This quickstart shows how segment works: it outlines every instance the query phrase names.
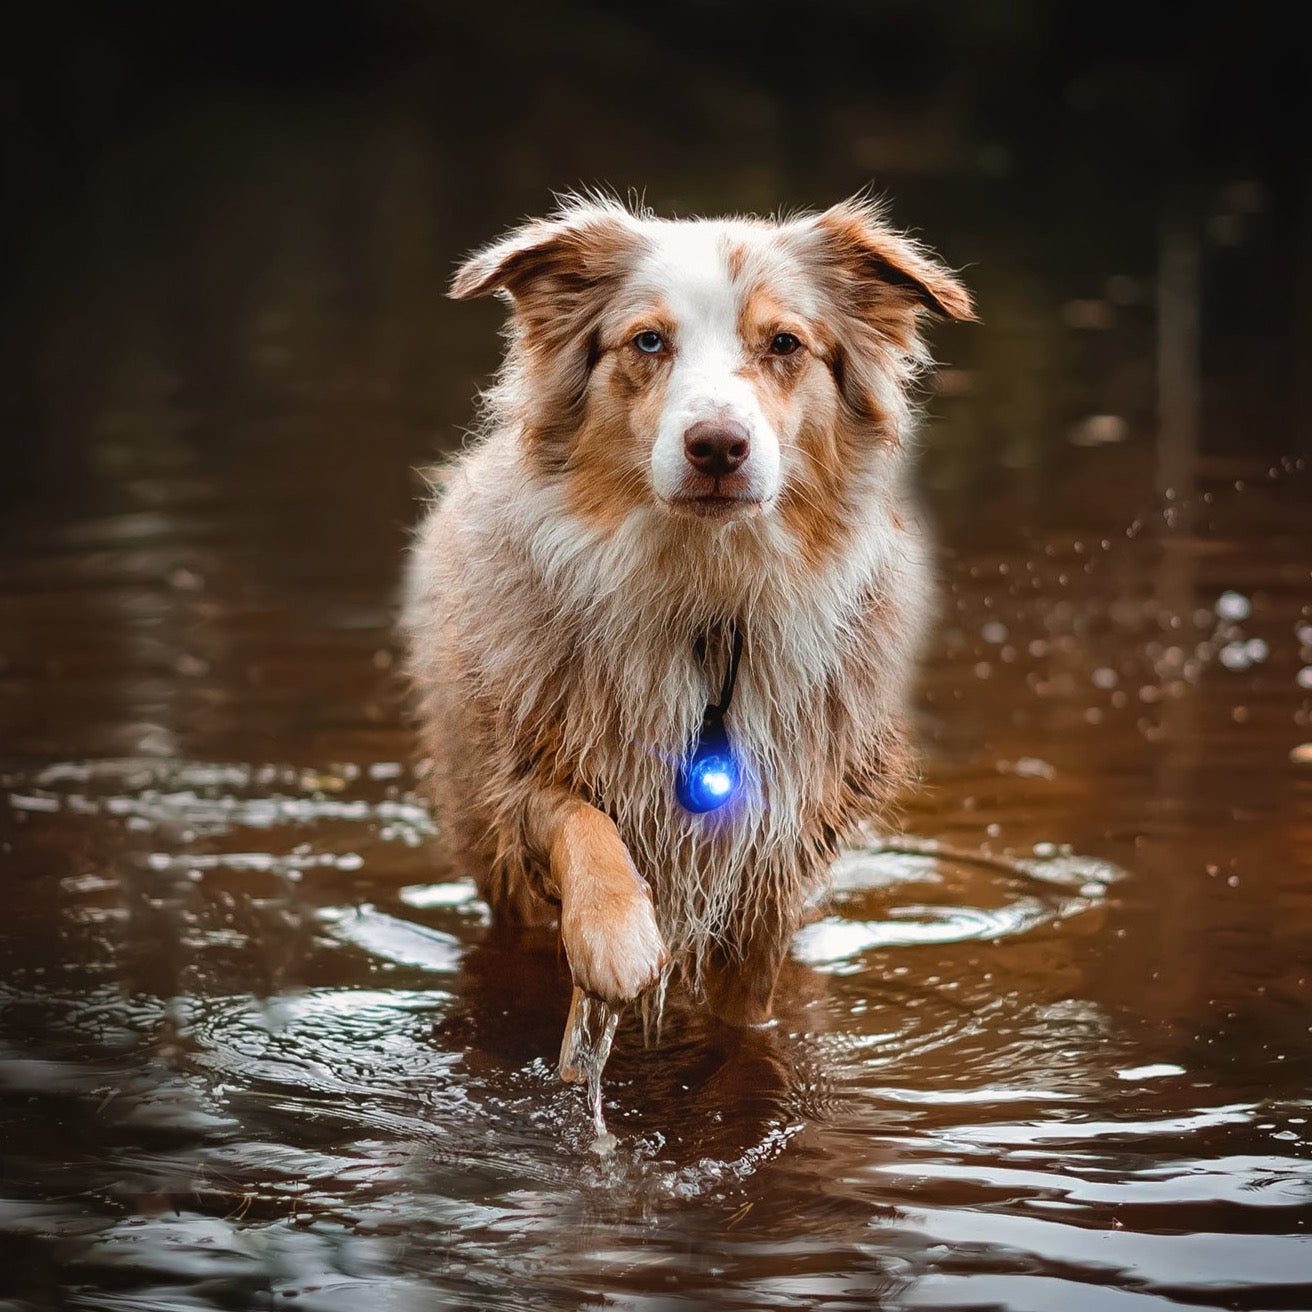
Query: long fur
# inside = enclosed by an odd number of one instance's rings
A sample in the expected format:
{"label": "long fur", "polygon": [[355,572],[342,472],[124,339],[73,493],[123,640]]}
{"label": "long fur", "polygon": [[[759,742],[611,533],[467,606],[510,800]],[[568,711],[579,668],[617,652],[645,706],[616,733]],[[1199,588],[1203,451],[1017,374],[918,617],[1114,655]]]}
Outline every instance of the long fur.
{"label": "long fur", "polygon": [[[891,228],[867,200],[779,223],[720,221],[716,237],[746,296],[800,297],[809,304],[823,366],[806,375],[816,401],[783,441],[784,484],[771,510],[727,522],[675,516],[650,493],[640,438],[627,423],[615,365],[606,396],[597,380],[599,341],[638,261],[649,268],[679,227],[595,198],[569,200],[561,211],[474,256],[456,277],[454,296],[501,290],[514,306],[505,365],[486,398],[481,437],[451,465],[412,549],[404,619],[420,732],[445,841],[454,860],[474,875],[497,915],[530,922],[548,918],[542,858],[524,840],[525,812],[536,789],[561,786],[611,817],[653,895],[664,940],[694,990],[712,953],[732,959],[763,939],[781,944],[796,926],[844,838],[882,814],[910,771],[901,711],[917,647],[933,603],[926,551],[906,484],[912,418],[908,390],[928,359],[918,329],[919,310],[968,317],[970,299],[945,269]],[[743,796],[722,811],[690,816],[674,800],[673,776],[723,675],[727,652],[716,636],[731,618],[747,639],[728,725],[744,774]],[[781,415],[789,407],[768,380],[759,385]],[[711,635],[705,663],[693,651],[696,638]]]}

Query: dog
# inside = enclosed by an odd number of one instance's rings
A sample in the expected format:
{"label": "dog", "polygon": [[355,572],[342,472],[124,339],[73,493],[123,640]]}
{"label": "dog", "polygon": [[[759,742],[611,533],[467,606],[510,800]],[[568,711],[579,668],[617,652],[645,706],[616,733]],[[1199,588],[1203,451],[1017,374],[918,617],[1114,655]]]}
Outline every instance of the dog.
{"label": "dog", "polygon": [[[499,293],[511,307],[505,362],[485,398],[481,435],[445,469],[410,552],[402,620],[419,734],[442,838],[456,867],[471,872],[498,922],[531,927],[556,922],[575,985],[619,1008],[677,974],[694,998],[731,1026],[766,1023],[786,949],[841,845],[883,815],[912,770],[903,709],[918,649],[933,609],[932,570],[908,475],[914,432],[913,386],[929,364],[922,318],[973,319],[972,299],[956,275],[925,248],[890,226],[880,205],[860,196],[821,212],[778,219],[666,220],[601,196],[578,196],[466,258],[449,289],[456,300]],[[722,805],[690,806],[687,779],[705,739],[720,754],[708,778]]]}

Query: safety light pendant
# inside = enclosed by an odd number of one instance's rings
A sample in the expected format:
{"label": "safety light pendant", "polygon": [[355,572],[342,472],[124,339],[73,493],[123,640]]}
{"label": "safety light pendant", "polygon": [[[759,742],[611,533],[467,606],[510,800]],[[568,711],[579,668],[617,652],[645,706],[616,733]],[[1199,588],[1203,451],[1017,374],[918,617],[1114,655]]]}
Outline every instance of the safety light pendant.
{"label": "safety light pendant", "polygon": [[[675,780],[677,801],[690,813],[701,814],[721,808],[739,792],[741,785],[741,772],[732,750],[725,724],[725,716],[732,700],[744,644],[742,634],[736,623],[730,620],[723,625],[729,644],[729,656],[719,699],[706,705],[698,735],[690,750],[678,767]],[[694,639],[693,647],[697,662],[704,662],[707,654],[707,633]]]}
{"label": "safety light pendant", "polygon": [[681,805],[691,813],[700,814],[715,810],[729,802],[739,791],[741,784],[740,774],[719,709],[714,707],[708,709],[692,752],[680,767],[676,782],[676,794]]}

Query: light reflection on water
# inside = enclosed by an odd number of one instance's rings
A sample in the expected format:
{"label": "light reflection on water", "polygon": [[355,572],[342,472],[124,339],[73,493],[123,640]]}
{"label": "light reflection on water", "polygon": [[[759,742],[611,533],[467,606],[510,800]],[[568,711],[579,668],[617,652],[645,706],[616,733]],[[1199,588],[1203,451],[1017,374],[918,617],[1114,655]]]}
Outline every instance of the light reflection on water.
{"label": "light reflection on water", "polygon": [[[58,1110],[59,1133],[23,1144],[13,1179],[54,1177],[76,1205],[17,1195],[0,1212],[2,1233],[53,1246],[67,1291],[125,1287],[121,1307],[235,1306],[269,1292],[312,1307],[419,1306],[434,1292],[483,1307],[513,1306],[495,1271],[534,1270],[550,1306],[577,1306],[567,1287],[655,1299],[668,1277],[729,1307],[789,1307],[801,1301],[931,1307],[975,1298],[979,1276],[1017,1307],[1075,1297],[1068,1270],[1079,1272],[1079,1306],[1125,1306],[1163,1292],[1177,1302],[1241,1283],[1284,1287],[1304,1280],[1312,1242],[1299,1232],[1255,1234],[1245,1215],[1300,1218],[1312,1203],[1312,1105],[1295,1097],[1212,1105],[1195,1063],[1132,1037],[1094,1001],[1023,989],[1025,954],[1062,951],[1053,935],[1101,931],[1125,872],[1045,842],[1026,855],[982,856],[915,839],[886,839],[839,861],[829,911],[800,932],[779,1026],[729,1041],[678,1006],[652,1049],[626,1024],[606,1082],[607,1114],[620,1146],[605,1163],[587,1153],[592,1131],[579,1091],[561,1086],[552,1066],[567,985],[552,955],[500,946],[467,878],[411,883],[387,870],[390,852],[413,853],[429,822],[398,772],[125,760],[54,764],[3,779],[26,843],[65,824],[93,837],[102,865],[61,879],[58,917],[83,948],[54,963],[33,955],[5,999],[14,1031],[43,1038],[7,1048],[0,1074],[9,1093]],[[172,941],[171,984],[134,988],[130,964],[145,933]],[[972,948],[991,952],[955,968],[927,966],[924,952]],[[790,1200],[816,1218],[772,1241]],[[68,1158],[67,1144],[86,1141],[93,1155]]]}

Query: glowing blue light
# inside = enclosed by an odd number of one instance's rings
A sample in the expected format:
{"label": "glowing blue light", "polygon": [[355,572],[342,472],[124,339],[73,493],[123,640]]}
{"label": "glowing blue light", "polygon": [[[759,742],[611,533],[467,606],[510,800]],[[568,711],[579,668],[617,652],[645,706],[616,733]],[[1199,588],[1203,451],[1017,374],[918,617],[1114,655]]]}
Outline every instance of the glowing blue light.
{"label": "glowing blue light", "polygon": [[694,813],[703,813],[716,809],[729,801],[739,789],[741,780],[738,766],[730,750],[727,737],[720,725],[712,724],[704,727],[690,759],[681,767],[676,783],[677,799],[685,809]]}

